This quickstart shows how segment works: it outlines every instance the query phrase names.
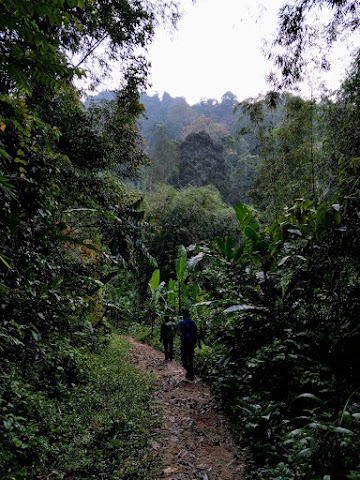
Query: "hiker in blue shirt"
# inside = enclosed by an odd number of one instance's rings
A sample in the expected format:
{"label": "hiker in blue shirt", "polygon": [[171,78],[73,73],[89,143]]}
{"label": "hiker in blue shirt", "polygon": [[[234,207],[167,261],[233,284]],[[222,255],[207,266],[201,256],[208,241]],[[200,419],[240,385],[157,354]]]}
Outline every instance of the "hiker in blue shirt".
{"label": "hiker in blue shirt", "polygon": [[173,343],[176,332],[176,325],[171,319],[169,315],[165,315],[164,320],[161,326],[160,337],[160,342],[162,342],[164,346],[165,360],[172,361],[173,357]]}
{"label": "hiker in blue shirt", "polygon": [[184,367],[186,371],[186,379],[194,379],[194,370],[193,366],[194,358],[194,350],[197,339],[197,329],[195,321],[190,318],[190,313],[188,309],[183,309],[183,320],[180,321],[177,328],[177,331],[181,338],[181,360]]}

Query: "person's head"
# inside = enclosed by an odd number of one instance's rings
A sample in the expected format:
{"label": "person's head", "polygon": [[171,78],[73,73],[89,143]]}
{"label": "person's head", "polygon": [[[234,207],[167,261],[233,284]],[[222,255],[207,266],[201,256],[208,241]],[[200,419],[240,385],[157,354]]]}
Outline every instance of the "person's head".
{"label": "person's head", "polygon": [[190,318],[190,313],[189,309],[185,308],[184,310],[183,308],[182,314],[184,319],[186,318]]}
{"label": "person's head", "polygon": [[164,322],[166,323],[170,321],[170,317],[167,313],[165,316],[164,314]]}

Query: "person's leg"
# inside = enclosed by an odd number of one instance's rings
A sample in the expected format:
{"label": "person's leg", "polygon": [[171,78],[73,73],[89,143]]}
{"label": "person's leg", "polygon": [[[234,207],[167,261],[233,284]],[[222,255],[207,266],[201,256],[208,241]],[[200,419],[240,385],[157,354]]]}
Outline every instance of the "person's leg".
{"label": "person's leg", "polygon": [[186,378],[191,379],[195,378],[194,377],[193,367],[194,351],[194,347],[191,345],[185,344],[182,348],[182,359],[183,365],[186,371]]}
{"label": "person's leg", "polygon": [[165,357],[165,361],[168,360],[169,356],[169,344],[167,340],[165,340],[164,343],[164,349]]}
{"label": "person's leg", "polygon": [[181,361],[184,368],[185,368],[186,361],[185,356],[185,349],[183,344],[182,343],[180,349]]}
{"label": "person's leg", "polygon": [[194,378],[194,366],[193,368],[194,360],[194,348],[193,346],[189,346],[188,355],[188,375],[190,379]]}
{"label": "person's leg", "polygon": [[185,344],[181,344],[181,358],[182,364],[187,373],[188,373],[188,360],[187,347]]}
{"label": "person's leg", "polygon": [[170,338],[169,341],[169,360],[172,361],[173,359],[173,338]]}

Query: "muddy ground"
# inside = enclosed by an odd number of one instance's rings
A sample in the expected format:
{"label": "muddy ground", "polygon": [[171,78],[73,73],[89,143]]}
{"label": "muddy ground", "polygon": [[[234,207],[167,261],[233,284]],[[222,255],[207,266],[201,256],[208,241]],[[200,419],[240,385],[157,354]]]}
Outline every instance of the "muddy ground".
{"label": "muddy ground", "polygon": [[152,454],[157,457],[161,466],[158,480],[243,480],[244,465],[239,450],[233,442],[225,420],[211,395],[207,386],[204,381],[197,377],[192,381],[185,380],[185,370],[175,361],[165,363],[163,354],[148,345],[140,343],[132,338],[128,337],[133,346],[131,361],[140,369],[154,376],[156,385],[155,394],[155,408],[160,421],[151,441]]}

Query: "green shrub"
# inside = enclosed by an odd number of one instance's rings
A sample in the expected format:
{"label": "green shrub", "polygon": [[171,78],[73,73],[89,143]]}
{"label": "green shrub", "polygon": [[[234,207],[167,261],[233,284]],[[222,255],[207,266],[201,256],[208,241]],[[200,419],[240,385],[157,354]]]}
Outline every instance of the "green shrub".
{"label": "green shrub", "polygon": [[[12,399],[17,403],[11,406],[3,396],[0,403],[2,427],[0,438],[0,467],[4,480],[41,478],[53,472],[60,478],[104,479],[108,480],[131,479],[152,479],[154,464],[147,447],[149,432],[153,420],[151,401],[152,381],[126,362],[131,347],[118,336],[114,335],[108,348],[101,354],[87,354],[78,352],[76,361],[80,370],[84,370],[84,382],[70,389],[60,398],[49,398],[46,391],[36,391],[22,380],[15,370],[7,382],[13,393]],[[16,416],[11,413],[10,408],[17,412]]]}

